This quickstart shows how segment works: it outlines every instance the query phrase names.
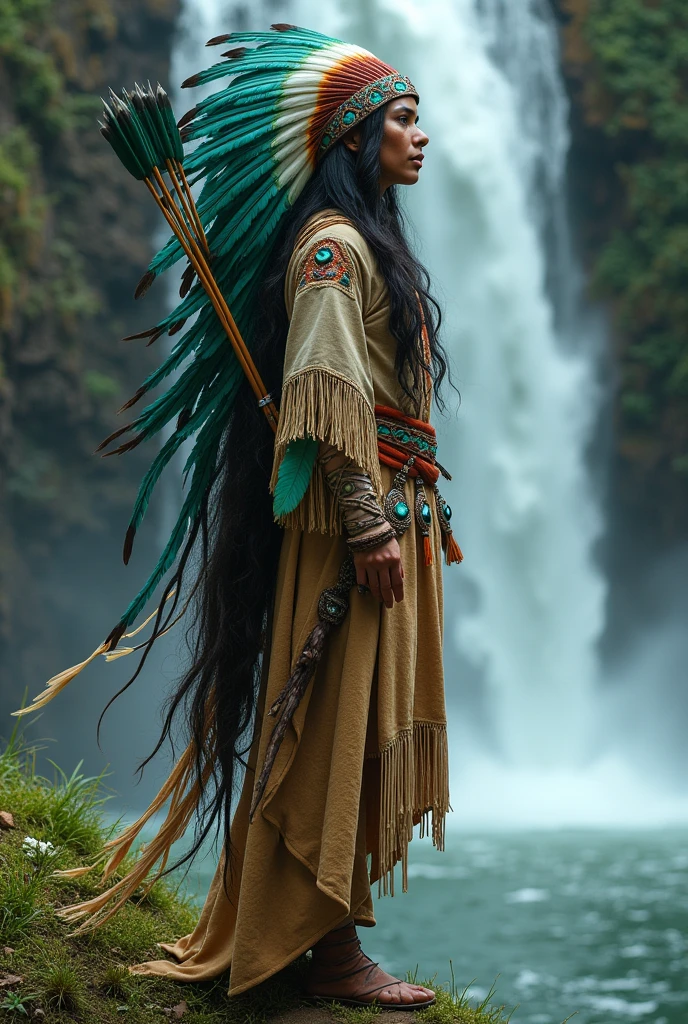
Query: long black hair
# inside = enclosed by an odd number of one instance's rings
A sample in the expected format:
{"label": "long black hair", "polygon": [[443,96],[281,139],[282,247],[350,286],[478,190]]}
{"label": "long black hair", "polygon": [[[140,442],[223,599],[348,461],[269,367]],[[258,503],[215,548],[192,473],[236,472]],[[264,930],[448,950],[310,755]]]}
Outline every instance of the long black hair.
{"label": "long black hair", "polygon": [[[190,862],[213,829],[223,837],[229,861],[231,808],[250,741],[249,736],[266,649],[282,532],[273,520],[269,483],[274,439],[246,381],[233,405],[224,440],[219,474],[181,556],[177,571],[167,588],[188,589],[187,575],[194,574],[195,616],[189,632],[190,666],[163,708],[163,729],[154,751],[137,767],[140,772],[169,737],[174,744],[178,718],[184,723],[185,739],[195,741],[197,780],[202,794],[192,844],[168,871]],[[359,148],[354,154],[340,140],[322,160],[289,213],[274,247],[270,271],[263,282],[260,314],[250,335],[252,355],[270,391],[280,391],[288,323],[283,294],[286,269],[299,231],[312,215],[323,209],[336,209],[352,222],[371,248],[390,293],[390,331],[397,341],[396,370],[402,391],[418,403],[425,370],[431,373],[436,401],[443,408],[439,387],[447,371],[446,357],[438,338],[441,311],[429,292],[429,275],[410,250],[394,186],[379,195],[379,152],[384,130],[385,112],[383,107],[362,122]],[[420,332],[424,320],[430,344],[429,364],[424,358]],[[204,768],[212,773],[204,785]]]}

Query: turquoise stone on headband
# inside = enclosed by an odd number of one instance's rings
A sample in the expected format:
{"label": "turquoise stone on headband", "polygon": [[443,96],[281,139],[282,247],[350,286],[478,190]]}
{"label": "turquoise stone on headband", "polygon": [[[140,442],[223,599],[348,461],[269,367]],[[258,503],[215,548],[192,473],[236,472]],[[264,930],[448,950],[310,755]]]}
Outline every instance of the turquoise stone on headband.
{"label": "turquoise stone on headband", "polygon": [[407,86],[405,82],[399,80],[394,83],[394,89],[399,92],[406,92]]}
{"label": "turquoise stone on headband", "polygon": [[321,148],[325,148],[329,146],[332,141],[332,139],[330,135],[324,135],[321,144]]}
{"label": "turquoise stone on headband", "polygon": [[345,125],[349,125],[353,123],[356,119],[356,115],[354,111],[348,110],[343,114],[342,120]]}
{"label": "turquoise stone on headband", "polygon": [[409,514],[409,508],[405,502],[399,500],[394,508],[395,515],[397,515],[399,519],[405,519]]}
{"label": "turquoise stone on headband", "polygon": [[429,505],[426,503],[424,503],[421,510],[421,517],[424,523],[428,526],[431,522],[431,513]]}
{"label": "turquoise stone on headband", "polygon": [[317,251],[314,258],[316,263],[319,265],[324,265],[330,262],[333,258],[333,253],[331,249],[327,247],[323,247]]}
{"label": "turquoise stone on headband", "polygon": [[369,98],[370,102],[376,104],[382,101],[383,97],[382,93],[376,90],[375,90],[370,93]]}

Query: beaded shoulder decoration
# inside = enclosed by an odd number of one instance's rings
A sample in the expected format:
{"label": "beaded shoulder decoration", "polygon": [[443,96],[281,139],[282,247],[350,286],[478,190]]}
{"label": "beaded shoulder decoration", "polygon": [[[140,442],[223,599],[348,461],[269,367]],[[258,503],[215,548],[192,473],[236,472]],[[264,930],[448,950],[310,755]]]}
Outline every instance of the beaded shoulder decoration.
{"label": "beaded shoulder decoration", "polygon": [[353,298],[356,275],[355,267],[344,242],[336,239],[326,238],[314,243],[301,264],[299,279],[296,290],[297,295],[310,287],[333,286]]}

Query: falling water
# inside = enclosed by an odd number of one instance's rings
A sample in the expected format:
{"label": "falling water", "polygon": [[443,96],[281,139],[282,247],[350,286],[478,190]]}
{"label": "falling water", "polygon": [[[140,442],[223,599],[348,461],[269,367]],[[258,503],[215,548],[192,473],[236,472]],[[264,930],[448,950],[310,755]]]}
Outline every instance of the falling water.
{"label": "falling water", "polygon": [[[217,57],[202,46],[209,36],[239,28],[265,29],[273,21],[289,21],[360,43],[409,75],[419,88],[421,120],[431,139],[419,185],[406,191],[419,249],[445,309],[444,336],[462,403],[447,389],[448,416],[435,415],[443,461],[454,475],[445,492],[455,510],[455,530],[466,555],[463,565],[446,570],[445,644],[455,801],[462,821],[515,823],[637,821],[652,804],[659,821],[671,816],[657,800],[643,794],[623,763],[608,754],[604,723],[612,716],[601,698],[597,644],[604,627],[606,584],[593,554],[604,525],[592,473],[603,395],[599,369],[605,323],[583,300],[583,278],[571,242],[565,199],[568,106],[562,81],[556,26],[547,0],[349,0],[348,4],[313,0],[264,0],[250,5],[233,0],[186,0],[171,77],[176,83]],[[176,99],[180,112],[187,106],[186,96]]]}
{"label": "falling water", "polygon": [[446,658],[448,695],[459,719],[465,679],[486,696],[481,711],[489,741],[499,756],[515,767],[579,765],[591,754],[597,675],[596,642],[602,630],[605,584],[593,559],[593,545],[601,530],[601,519],[585,458],[601,400],[595,372],[599,338],[593,331],[579,337],[579,283],[562,208],[567,135],[567,106],[559,70],[558,40],[547,4],[525,0],[452,0],[400,4],[382,1],[347,5],[347,16],[334,17],[305,0],[295,5],[299,20],[365,44],[408,74],[419,87],[421,120],[431,139],[420,183],[408,197],[422,249],[448,313],[445,336],[462,396],[460,415],[438,422],[443,456],[455,476],[451,490],[457,533],[467,558],[459,570],[447,570]]}
{"label": "falling water", "polygon": [[[557,35],[545,0],[428,0],[403,3],[369,0],[327,6],[312,0],[292,0],[281,7],[291,21],[364,44],[411,76],[421,92],[421,119],[431,139],[421,182],[408,197],[421,248],[447,311],[445,338],[462,396],[461,413],[438,423],[444,457],[455,477],[448,494],[456,510],[456,531],[467,555],[462,567],[447,572],[447,678],[449,699],[460,721],[481,713],[498,756],[517,766],[578,765],[590,752],[597,669],[595,646],[603,625],[604,583],[591,554],[602,523],[584,458],[600,404],[595,365],[599,338],[578,335],[580,278],[572,256],[563,204],[568,109],[560,77]],[[216,0],[188,0],[171,77],[178,82],[209,59],[198,47],[205,37],[238,24],[264,28],[279,12],[273,3],[248,10],[238,3],[223,6]],[[479,685],[484,707],[469,709],[460,694],[476,692]]]}

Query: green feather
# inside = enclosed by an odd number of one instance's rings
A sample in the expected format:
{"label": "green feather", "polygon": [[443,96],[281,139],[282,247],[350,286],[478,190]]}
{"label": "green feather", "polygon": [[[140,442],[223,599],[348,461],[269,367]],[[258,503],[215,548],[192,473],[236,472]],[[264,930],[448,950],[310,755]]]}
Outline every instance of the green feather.
{"label": "green feather", "polygon": [[138,179],[151,176],[154,165],[164,169],[167,159],[183,160],[183,147],[168,97],[159,85],[155,94],[150,86],[145,90],[136,84],[131,94],[124,90],[120,99],[111,89],[111,106],[104,102],[104,123],[101,128],[102,133],[128,171]]}
{"label": "green feather", "polygon": [[273,503],[273,510],[275,517],[281,517],[293,511],[301,501],[308,487],[319,446],[318,440],[309,437],[292,440],[288,445],[278,471],[278,476],[275,488]]}

